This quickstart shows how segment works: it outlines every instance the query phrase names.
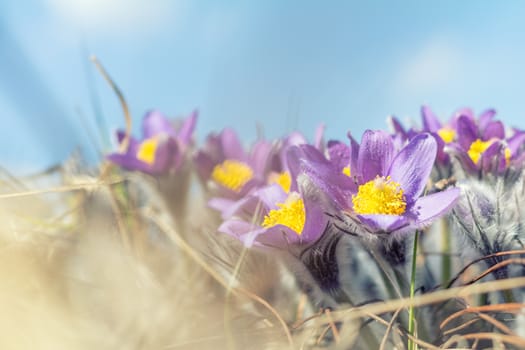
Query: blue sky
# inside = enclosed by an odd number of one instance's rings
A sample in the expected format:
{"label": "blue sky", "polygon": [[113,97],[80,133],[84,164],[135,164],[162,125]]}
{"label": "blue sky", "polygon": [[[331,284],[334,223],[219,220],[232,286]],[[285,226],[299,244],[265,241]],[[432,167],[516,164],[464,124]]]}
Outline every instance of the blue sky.
{"label": "blue sky", "polygon": [[[113,130],[123,125],[122,113],[115,96],[87,59],[90,53],[97,55],[125,94],[137,127],[144,112],[156,107],[171,116],[181,116],[197,108],[200,112],[198,136],[201,140],[208,132],[234,125],[247,143],[254,138],[258,122],[270,138],[278,136],[297,128],[311,138],[318,123],[325,123],[327,138],[343,138],[348,130],[357,135],[367,128],[386,128],[385,119],[390,114],[419,121],[419,107],[426,102],[446,119],[458,107],[471,106],[477,111],[490,107],[496,108],[500,118],[509,124],[523,127],[525,63],[525,3],[518,1],[495,2],[491,1],[407,1],[343,2],[330,6],[311,1],[289,1],[229,2],[177,0],[42,0],[0,2],[0,108],[1,132],[0,165],[15,172],[33,172],[61,161],[78,147],[88,159],[96,159],[96,148],[109,150],[102,139],[110,140]],[[102,116],[106,127],[99,133],[97,116]]]}

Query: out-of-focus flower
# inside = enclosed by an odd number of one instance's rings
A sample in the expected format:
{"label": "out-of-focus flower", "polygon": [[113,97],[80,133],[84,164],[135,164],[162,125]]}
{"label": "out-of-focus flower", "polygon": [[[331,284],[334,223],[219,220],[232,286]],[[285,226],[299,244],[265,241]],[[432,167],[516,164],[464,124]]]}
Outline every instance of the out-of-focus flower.
{"label": "out-of-focus flower", "polygon": [[[466,175],[482,176],[486,174],[501,174],[511,167],[521,167],[525,158],[524,152],[525,132],[516,129],[508,138],[503,122],[494,119],[496,111],[492,109],[485,110],[477,118],[471,109],[465,108],[456,111],[447,123],[442,123],[428,106],[423,106],[421,110],[422,128],[412,128],[406,131],[396,118],[391,118],[390,121],[395,132],[395,138],[397,146],[423,132],[430,133],[435,139],[437,143],[437,155],[435,165],[435,171],[431,177],[436,181],[453,177],[457,178],[459,174],[453,168],[454,164],[460,165]],[[456,162],[450,162],[453,157]]]}
{"label": "out-of-focus flower", "polygon": [[245,151],[236,133],[231,129],[224,129],[220,134],[212,134],[207,137],[205,144],[196,154],[194,161],[197,173],[201,181],[206,187],[215,189],[217,196],[236,199],[240,198],[254,188],[265,183],[264,174],[266,174],[270,159],[274,151],[272,144],[268,141],[262,140],[257,141],[249,152]]}
{"label": "out-of-focus flower", "polygon": [[[293,146],[307,143],[306,137],[296,131],[279,140],[269,141],[263,139],[256,141],[249,151],[245,151],[235,132],[230,129],[225,129],[219,134],[213,134],[209,135],[204,145],[195,156],[195,166],[201,181],[210,192],[213,198],[210,202],[211,207],[223,212],[223,217],[230,211],[226,208],[253,191],[271,184],[278,184],[287,193],[291,191],[297,191],[297,187],[291,177],[291,172],[287,158],[288,150]],[[316,130],[315,147],[319,149],[323,149],[323,125]]]}
{"label": "out-of-focus flower", "polygon": [[455,141],[457,137],[456,124],[458,116],[462,113],[471,113],[470,110],[463,109],[455,113],[453,117],[446,123],[441,122],[429,106],[423,105],[421,108],[421,112],[422,128],[412,128],[405,130],[399,120],[393,116],[389,120],[394,130],[395,136],[405,142],[411,139],[421,133],[429,133],[435,138],[437,145],[437,150],[436,165],[440,167],[439,172],[442,173],[450,173],[450,157],[445,151],[445,146],[450,144]]}
{"label": "out-of-focus flower", "polygon": [[[468,111],[464,109],[455,113],[455,115],[446,123],[442,123],[436,116],[429,106],[425,105],[421,107],[421,111],[422,123],[423,127],[421,131],[430,133],[439,137],[443,144],[449,144],[455,141],[457,135],[456,128],[456,120],[459,113],[464,113],[461,111]],[[490,110],[486,112],[488,114],[494,111]]]}
{"label": "out-of-focus flower", "polygon": [[[112,153],[107,156],[108,160],[129,170],[135,170],[154,175],[162,175],[177,171],[181,166],[186,156],[185,153],[192,140],[193,133],[197,119],[197,111],[193,112],[190,116],[183,121],[180,128],[176,130],[168,119],[159,110],[153,110],[145,114],[142,124],[142,130],[143,136],[140,140],[130,137],[127,149],[122,153],[118,152]],[[124,132],[118,130],[117,135],[119,145],[125,138]]]}
{"label": "out-of-focus flower", "polygon": [[346,182],[334,168],[333,164],[313,155],[315,151],[311,149],[303,153],[308,156],[303,161],[305,171],[319,187],[329,195],[344,214],[357,224],[356,230],[376,234],[380,233],[397,234],[411,232],[425,227],[449,210],[458,199],[459,189],[451,189],[425,196],[421,196],[430,175],[436,155],[436,140],[428,134],[421,134],[412,138],[409,143],[397,153],[392,138],[386,132],[369,130],[364,133],[358,152],[353,152],[351,163],[355,164],[355,169],[350,169],[351,177]]}
{"label": "out-of-focus flower", "polygon": [[440,167],[439,172],[444,173],[449,177],[452,170],[449,156],[445,151],[445,147],[455,141],[457,137],[456,124],[457,114],[450,119],[448,123],[442,123],[436,116],[429,106],[421,106],[421,114],[423,129],[420,131],[430,133],[435,138],[437,145],[436,165]]}
{"label": "out-of-focus flower", "polygon": [[501,121],[494,120],[495,110],[488,110],[482,113],[479,118],[475,118],[471,110],[466,109],[458,116],[456,124],[456,130],[457,134],[456,141],[449,145],[449,153],[455,156],[461,166],[467,175],[470,174],[480,177],[487,174],[501,175],[510,168],[521,168],[523,163],[523,151],[525,139],[525,132],[518,130],[514,130],[513,134],[507,137],[504,125]]}
{"label": "out-of-focus flower", "polygon": [[499,121],[492,121],[495,112],[491,110],[482,114],[477,121],[472,115],[466,114],[460,116],[457,121],[457,142],[453,147],[464,168],[470,171],[475,171],[479,169],[487,171],[493,170],[500,171],[506,167],[510,159],[510,151],[503,141],[505,138],[505,132],[503,124]]}

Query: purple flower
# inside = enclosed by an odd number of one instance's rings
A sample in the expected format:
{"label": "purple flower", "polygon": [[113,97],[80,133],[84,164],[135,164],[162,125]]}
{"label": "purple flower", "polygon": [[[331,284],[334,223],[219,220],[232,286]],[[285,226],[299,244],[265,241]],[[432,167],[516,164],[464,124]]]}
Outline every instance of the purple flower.
{"label": "purple flower", "polygon": [[280,185],[274,184],[260,188],[241,200],[234,210],[230,213],[231,217],[224,221],[218,230],[240,240],[246,247],[257,246],[263,246],[275,248],[284,248],[290,245],[301,245],[314,242],[323,234],[327,221],[322,209],[315,200],[307,198],[302,195],[302,191],[297,192],[293,191],[286,193]]}
{"label": "purple flower", "polygon": [[[140,141],[130,136],[127,148],[124,152],[118,152],[112,153],[107,156],[108,160],[129,170],[135,170],[154,175],[159,175],[177,171],[181,166],[184,160],[186,151],[191,142],[197,118],[197,111],[194,112],[182,122],[181,127],[177,130],[173,127],[170,121],[160,112],[155,109],[145,114],[142,125],[143,138]],[[125,140],[125,133],[121,131],[117,131],[117,138],[120,145]]]}
{"label": "purple flower", "polygon": [[[282,139],[271,142],[263,139],[256,142],[249,152],[245,151],[235,132],[230,129],[225,129],[219,134],[212,134],[208,136],[204,146],[197,154],[194,161],[201,182],[217,196],[221,198],[213,202],[230,203],[257,189],[273,183],[279,184],[285,192],[298,191],[291,178],[291,173],[287,160],[287,152],[289,148],[295,145],[308,143],[303,135],[295,131]],[[315,147],[320,149],[324,147],[322,139],[324,127],[320,126],[316,131],[315,140]]]}
{"label": "purple flower", "polygon": [[457,138],[456,125],[456,121],[457,117],[452,117],[448,123],[444,124],[439,120],[429,106],[421,106],[421,114],[423,127],[422,132],[430,133],[435,138],[437,145],[437,154],[436,161],[437,165],[443,166],[450,170],[450,157],[445,151],[445,146],[452,143]]}
{"label": "purple flower", "polygon": [[270,142],[263,140],[256,141],[249,153],[245,151],[240,141],[235,132],[231,129],[225,129],[219,134],[210,134],[207,138],[205,144],[197,153],[194,159],[194,162],[200,181],[208,188],[214,189],[219,196],[234,199],[240,198],[255,188],[265,184],[265,176],[273,155],[275,154],[274,146]]}
{"label": "purple flower", "polygon": [[473,118],[472,113],[461,114],[457,120],[457,142],[451,145],[451,150],[459,160],[464,169],[468,172],[477,174],[480,171],[496,173],[503,173],[511,164],[515,160],[521,159],[521,156],[525,139],[525,133],[519,131],[515,131],[514,135],[507,139],[505,137],[505,129],[502,122],[493,120],[496,111],[488,110],[480,115],[478,119]]}
{"label": "purple flower", "polygon": [[315,184],[329,196],[344,214],[357,224],[357,229],[372,233],[382,233],[399,234],[409,232],[426,227],[434,220],[441,216],[453,206],[459,195],[459,189],[451,189],[421,197],[433,166],[437,151],[436,140],[428,134],[420,134],[412,138],[409,143],[397,153],[392,139],[386,132],[369,130],[364,133],[358,151],[353,153],[350,163],[355,165],[350,177],[352,183],[344,179],[331,162],[322,160],[310,147],[302,146],[303,157],[302,168],[312,179]]}
{"label": "purple flower", "polygon": [[[299,178],[299,159],[296,154],[297,146],[306,142],[303,136],[298,133],[292,133],[286,137],[274,147],[277,151],[272,154],[266,183],[237,200],[226,198],[212,198],[209,203],[210,206],[220,211],[225,222],[219,228],[220,232],[226,233],[239,239],[247,246],[257,245],[282,248],[288,245],[301,245],[316,241],[323,233],[327,222],[319,200],[316,195],[309,192],[312,187],[311,182],[305,176]],[[281,178],[286,176],[286,181],[272,179],[278,173]]]}
{"label": "purple flower", "polygon": [[421,109],[422,128],[412,128],[408,130],[405,130],[397,118],[393,117],[390,118],[390,122],[397,138],[403,142],[397,142],[397,144],[404,145],[405,142],[423,132],[431,134],[435,138],[437,145],[437,152],[436,165],[448,169],[450,166],[450,157],[445,151],[445,146],[453,142],[456,138],[456,124],[457,114],[447,123],[443,124],[434,113],[429,106],[423,105]]}

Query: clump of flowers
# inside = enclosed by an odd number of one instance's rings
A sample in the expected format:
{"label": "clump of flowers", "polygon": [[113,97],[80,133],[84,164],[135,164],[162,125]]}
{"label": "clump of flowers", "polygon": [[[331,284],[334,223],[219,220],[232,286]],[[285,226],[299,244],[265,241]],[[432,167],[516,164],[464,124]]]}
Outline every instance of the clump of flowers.
{"label": "clump of flowers", "polygon": [[[275,140],[261,138],[247,147],[233,129],[227,128],[206,138],[204,144],[195,150],[191,147],[196,113],[184,120],[178,129],[158,111],[150,111],[143,120],[143,138],[135,139],[119,131],[118,142],[129,142],[123,152],[110,153],[108,160],[128,170],[136,170],[152,176],[162,184],[180,182],[185,175],[181,169],[193,169],[197,175],[206,205],[202,212],[212,214],[208,223],[219,233],[214,239],[226,241],[226,246],[254,250],[278,260],[293,274],[297,287],[315,307],[335,309],[368,302],[415,295],[418,286],[422,292],[450,287],[466,276],[464,266],[484,260],[495,278],[506,278],[510,275],[523,275],[523,270],[507,268],[501,251],[523,249],[525,211],[521,208],[520,199],[524,192],[525,131],[506,128],[501,121],[495,119],[495,111],[490,109],[477,116],[469,109],[460,109],[446,122],[441,122],[427,105],[421,108],[421,126],[404,127],[398,119],[391,118],[394,133],[377,130],[365,130],[359,141],[349,132],[346,140],[323,140],[323,127],[319,128],[312,143],[296,131]],[[464,307],[465,303],[459,302],[421,309],[421,318],[447,323],[449,317]],[[378,348],[382,336],[372,324],[363,323],[361,337],[355,348]],[[450,335],[432,322],[420,321],[421,334],[434,334],[434,338],[425,340],[437,345],[450,339]],[[410,335],[414,334],[414,313],[387,320]],[[176,191],[160,191],[172,203],[181,203],[190,186],[184,182]],[[420,243],[422,248],[431,246],[440,264],[418,252]],[[509,302],[524,296],[506,292],[502,299]],[[173,210],[179,221],[185,218],[181,211]]]}
{"label": "clump of flowers", "polygon": [[[495,119],[496,111],[492,109],[485,110],[477,118],[471,109],[466,108],[458,110],[447,123],[442,123],[428,106],[423,106],[421,110],[423,128],[414,127],[406,131],[397,119],[392,118],[392,124],[398,137],[406,140],[421,132],[430,132],[434,137],[438,145],[438,154],[435,166],[438,177],[449,177],[453,176],[458,179],[468,177],[491,177],[504,175],[508,170],[522,167],[525,136],[523,131],[515,129],[506,130],[504,124],[500,121]],[[452,169],[454,160],[456,164],[456,170]]]}

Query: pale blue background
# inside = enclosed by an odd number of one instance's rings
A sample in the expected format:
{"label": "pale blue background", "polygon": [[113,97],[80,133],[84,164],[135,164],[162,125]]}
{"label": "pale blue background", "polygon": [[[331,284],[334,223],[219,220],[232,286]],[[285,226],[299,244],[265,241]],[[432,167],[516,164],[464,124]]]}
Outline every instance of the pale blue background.
{"label": "pale blue background", "polygon": [[78,146],[90,161],[96,160],[96,149],[108,151],[112,132],[124,124],[117,98],[87,60],[90,52],[98,56],[125,94],[137,126],[144,111],[156,107],[173,116],[185,114],[197,107],[201,112],[197,135],[201,140],[208,132],[232,125],[249,141],[255,137],[257,120],[261,123],[267,136],[276,137],[296,128],[311,137],[318,123],[325,122],[327,137],[343,138],[347,130],[359,135],[366,128],[386,128],[385,119],[390,114],[419,121],[419,106],[427,102],[445,119],[458,107],[471,106],[477,111],[494,106],[505,123],[524,127],[525,82],[525,1],[361,1],[357,2],[271,1],[247,1],[89,0],[0,1],[0,165],[18,173],[32,172],[61,161]]}

